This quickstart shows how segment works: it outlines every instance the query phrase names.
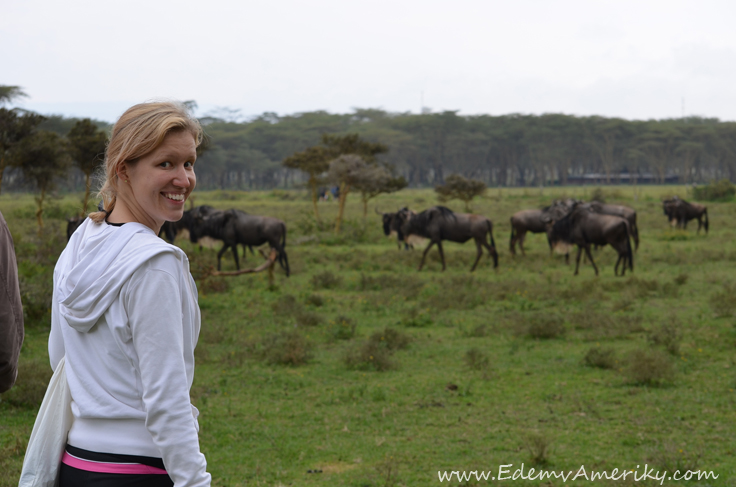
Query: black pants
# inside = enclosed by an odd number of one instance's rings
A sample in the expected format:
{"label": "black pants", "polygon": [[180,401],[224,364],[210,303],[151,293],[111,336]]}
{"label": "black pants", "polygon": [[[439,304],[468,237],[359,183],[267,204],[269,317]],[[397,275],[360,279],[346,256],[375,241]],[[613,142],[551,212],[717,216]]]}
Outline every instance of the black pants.
{"label": "black pants", "polygon": [[[60,487],[173,487],[174,483],[167,474],[123,474],[91,472],[78,469],[62,463],[60,470]],[[70,454],[82,459],[99,462],[122,463],[138,463],[163,469],[163,461],[159,458],[94,452],[67,445],[66,449]]]}

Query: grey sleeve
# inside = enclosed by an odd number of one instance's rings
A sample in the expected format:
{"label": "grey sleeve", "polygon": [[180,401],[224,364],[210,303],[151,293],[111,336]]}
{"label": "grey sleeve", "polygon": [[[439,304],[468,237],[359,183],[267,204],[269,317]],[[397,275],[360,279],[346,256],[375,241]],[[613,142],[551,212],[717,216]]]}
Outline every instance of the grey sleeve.
{"label": "grey sleeve", "polygon": [[0,393],[5,392],[10,389],[15,382],[17,374],[19,355],[24,336],[24,330],[23,315],[19,285],[17,264],[12,237],[2,214],[0,212]]}

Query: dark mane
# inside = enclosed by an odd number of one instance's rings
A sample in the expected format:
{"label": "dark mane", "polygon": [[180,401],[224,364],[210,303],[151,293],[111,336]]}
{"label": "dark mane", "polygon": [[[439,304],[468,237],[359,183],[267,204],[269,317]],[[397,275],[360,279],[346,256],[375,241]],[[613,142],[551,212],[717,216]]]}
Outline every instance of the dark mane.
{"label": "dark mane", "polygon": [[443,206],[435,206],[423,211],[420,213],[412,217],[410,221],[412,228],[419,228],[423,229],[427,227],[431,220],[434,212],[438,211],[440,215],[445,218],[455,218],[454,212],[448,208]]}

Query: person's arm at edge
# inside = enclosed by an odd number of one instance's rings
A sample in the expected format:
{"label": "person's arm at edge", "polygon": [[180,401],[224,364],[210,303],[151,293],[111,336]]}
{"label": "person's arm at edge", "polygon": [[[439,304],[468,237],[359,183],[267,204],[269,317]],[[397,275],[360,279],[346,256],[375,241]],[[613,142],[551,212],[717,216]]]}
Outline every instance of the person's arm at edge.
{"label": "person's arm at edge", "polygon": [[24,337],[24,321],[20,294],[17,264],[12,237],[3,216],[0,212],[0,393],[7,392],[13,385],[17,377],[19,356]]}

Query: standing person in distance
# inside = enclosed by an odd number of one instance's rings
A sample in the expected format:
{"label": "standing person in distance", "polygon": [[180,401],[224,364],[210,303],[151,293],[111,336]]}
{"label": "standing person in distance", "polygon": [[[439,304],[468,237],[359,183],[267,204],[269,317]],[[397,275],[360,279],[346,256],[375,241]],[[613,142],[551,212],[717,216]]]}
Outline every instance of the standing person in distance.
{"label": "standing person in distance", "polygon": [[55,267],[49,354],[53,369],[66,355],[66,373],[72,400],[73,420],[61,466],[60,486],[151,486],[206,487],[212,483],[199,447],[197,410],[189,400],[194,371],[194,350],[201,327],[196,288],[185,252],[157,237],[163,222],[181,220],[185,202],[196,185],[195,171],[196,149],[202,139],[202,128],[181,103],[157,102],[136,105],[127,110],[114,125],[105,156],[105,181],[100,191],[105,210],[92,213],[73,235]]}

